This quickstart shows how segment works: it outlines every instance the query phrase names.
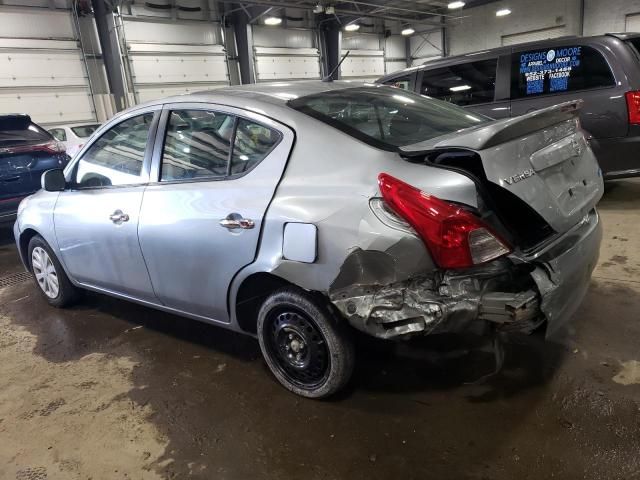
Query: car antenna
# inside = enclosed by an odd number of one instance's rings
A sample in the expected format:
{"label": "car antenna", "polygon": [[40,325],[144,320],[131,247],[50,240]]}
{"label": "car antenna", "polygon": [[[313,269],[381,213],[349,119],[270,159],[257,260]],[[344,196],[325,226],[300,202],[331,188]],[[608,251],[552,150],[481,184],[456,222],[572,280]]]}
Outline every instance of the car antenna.
{"label": "car antenna", "polygon": [[331,82],[333,81],[332,76],[340,66],[343,62],[349,55],[350,54],[350,50],[348,50],[345,54],[340,61],[329,74],[322,79],[323,82]]}

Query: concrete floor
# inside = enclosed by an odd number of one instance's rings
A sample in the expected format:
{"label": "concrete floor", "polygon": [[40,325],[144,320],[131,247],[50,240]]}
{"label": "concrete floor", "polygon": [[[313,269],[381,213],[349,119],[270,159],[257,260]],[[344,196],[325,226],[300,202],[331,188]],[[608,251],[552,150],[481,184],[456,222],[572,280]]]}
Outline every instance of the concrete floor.
{"label": "concrete floor", "polygon": [[[447,339],[398,345],[361,342],[356,375],[349,390],[339,397],[325,402],[302,400],[282,389],[267,371],[254,340],[202,324],[97,295],[89,295],[83,304],[66,311],[49,308],[28,281],[0,289],[0,479],[179,479],[187,477],[214,479],[347,479],[541,479],[640,479],[640,236],[640,181],[621,181],[611,185],[599,208],[606,228],[600,262],[587,297],[570,328],[556,343],[543,343],[539,337],[515,338],[508,346],[505,371],[482,387],[464,384],[491,368],[491,356],[471,348],[473,342]],[[0,277],[21,271],[8,231],[0,234]]]}

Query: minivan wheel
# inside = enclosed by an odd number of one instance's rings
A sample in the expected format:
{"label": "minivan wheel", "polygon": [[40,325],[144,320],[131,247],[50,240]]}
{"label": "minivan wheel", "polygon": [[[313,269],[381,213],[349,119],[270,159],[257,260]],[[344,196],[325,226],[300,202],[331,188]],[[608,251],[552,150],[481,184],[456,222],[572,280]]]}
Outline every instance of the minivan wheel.
{"label": "minivan wheel", "polygon": [[34,280],[39,290],[50,305],[61,308],[69,305],[76,301],[79,295],[78,289],[72,285],[57,258],[44,239],[41,236],[37,235],[30,240],[28,247],[28,254],[29,266],[34,277]]}
{"label": "minivan wheel", "polygon": [[324,398],[338,391],[348,383],[353,371],[355,357],[353,345],[345,328],[338,321],[328,308],[315,298],[301,290],[293,287],[287,287],[274,292],[266,298],[258,314],[257,330],[260,347],[266,362],[272,372],[282,385],[296,394],[310,398]]}

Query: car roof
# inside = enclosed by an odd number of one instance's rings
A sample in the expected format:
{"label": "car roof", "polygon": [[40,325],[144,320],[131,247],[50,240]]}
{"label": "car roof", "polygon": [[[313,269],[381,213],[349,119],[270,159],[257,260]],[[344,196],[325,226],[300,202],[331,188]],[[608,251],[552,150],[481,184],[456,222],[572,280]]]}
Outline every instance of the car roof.
{"label": "car roof", "polygon": [[600,35],[590,36],[565,36],[516,44],[507,46],[503,46],[472,52],[429,60],[421,64],[410,67],[390,73],[376,80],[376,82],[382,82],[408,72],[439,66],[445,66],[453,64],[462,59],[473,59],[473,57],[477,57],[497,55],[511,53],[513,49],[530,48],[543,48],[548,45],[551,46],[571,40],[585,42],[586,44],[593,43],[605,43],[610,44],[616,40],[628,40],[633,38],[640,37],[640,33],[634,32],[626,32],[624,33],[608,33]]}
{"label": "car roof", "polygon": [[362,81],[332,81],[326,82],[318,80],[304,81],[293,81],[267,82],[262,83],[232,86],[180,95],[155,100],[144,103],[118,113],[115,118],[133,111],[153,106],[174,103],[209,103],[239,108],[257,112],[285,123],[300,114],[286,105],[289,100],[330,91],[367,86],[373,88],[378,88],[382,86]]}

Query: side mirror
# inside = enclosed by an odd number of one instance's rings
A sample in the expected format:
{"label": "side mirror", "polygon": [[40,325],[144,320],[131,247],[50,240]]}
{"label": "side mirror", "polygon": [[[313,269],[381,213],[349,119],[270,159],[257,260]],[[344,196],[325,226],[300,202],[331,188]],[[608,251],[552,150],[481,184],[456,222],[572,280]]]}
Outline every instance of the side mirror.
{"label": "side mirror", "polygon": [[44,190],[49,192],[64,191],[66,184],[66,180],[64,176],[63,170],[59,169],[52,169],[44,172],[41,177],[41,185]]}

